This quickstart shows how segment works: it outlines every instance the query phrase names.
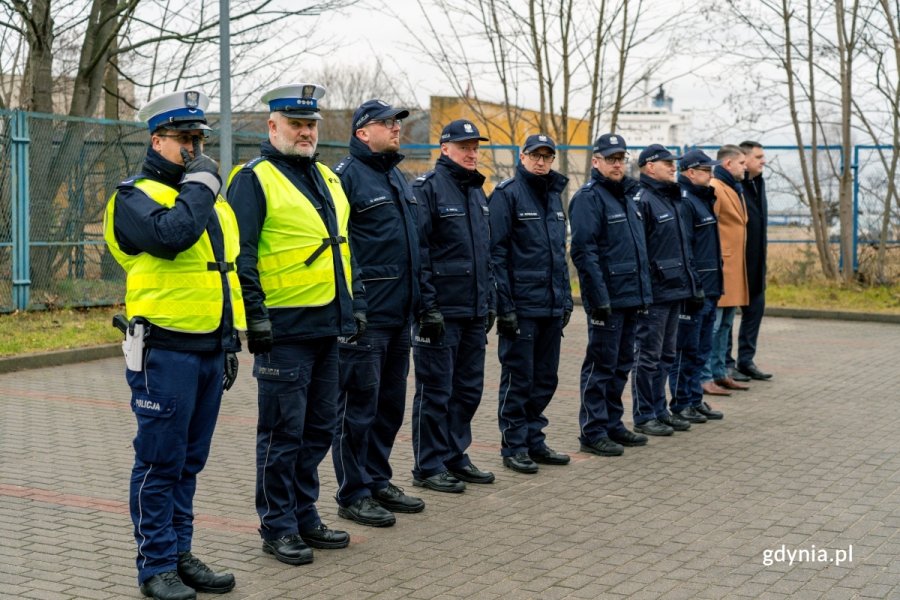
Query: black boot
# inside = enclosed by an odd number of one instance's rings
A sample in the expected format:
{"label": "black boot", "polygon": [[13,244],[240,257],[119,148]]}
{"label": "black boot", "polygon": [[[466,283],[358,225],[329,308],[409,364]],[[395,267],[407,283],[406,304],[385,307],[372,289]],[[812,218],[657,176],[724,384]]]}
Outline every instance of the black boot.
{"label": "black boot", "polygon": [[141,584],[140,590],[143,595],[157,600],[196,600],[196,595],[195,590],[185,585],[179,577],[177,571],[173,570],[157,574],[149,578]]}
{"label": "black boot", "polygon": [[221,594],[231,591],[235,585],[235,579],[233,575],[228,573],[215,573],[199,559],[188,552],[179,553],[178,566],[178,573],[183,582],[199,592]]}

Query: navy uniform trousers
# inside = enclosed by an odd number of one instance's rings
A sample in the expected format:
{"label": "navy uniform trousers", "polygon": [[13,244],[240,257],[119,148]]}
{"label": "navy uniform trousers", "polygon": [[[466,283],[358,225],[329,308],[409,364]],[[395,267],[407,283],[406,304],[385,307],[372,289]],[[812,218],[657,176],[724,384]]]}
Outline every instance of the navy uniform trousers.
{"label": "navy uniform trousers", "polygon": [[670,408],[674,411],[681,411],[687,408],[700,406],[703,400],[703,392],[702,388],[704,368],[712,350],[717,298],[706,298],[702,309],[694,315],[679,315],[675,361],[669,371],[669,384],[671,396]]}
{"label": "navy uniform trousers", "polygon": [[339,392],[337,340],[334,336],[291,343],[274,345],[270,353],[255,355],[254,374],[258,382],[258,398],[256,507],[260,518],[260,533],[263,539],[272,540],[318,527],[321,522],[315,506],[319,493],[318,466],[331,446],[336,418],[336,405]]}
{"label": "navy uniform trousers", "polygon": [[514,339],[499,335],[498,354],[501,365],[501,377],[499,391],[498,418],[501,435],[501,456],[509,456],[528,451],[539,452],[546,448],[544,429],[549,422],[543,412],[549,404],[557,388],[562,332],[562,317],[546,317],[542,318],[522,318],[518,320],[518,333]]}
{"label": "navy uniform trousers", "polygon": [[676,353],[677,333],[681,301],[652,304],[646,311],[638,311],[635,335],[635,363],[632,381],[633,413],[633,421],[637,425],[669,414],[666,399],[666,382],[670,368],[674,362]]}
{"label": "navy uniform trousers", "polygon": [[623,408],[622,397],[628,377],[634,363],[634,345],[636,318],[636,309],[613,309],[609,318],[604,321],[598,321],[588,318],[588,343],[585,359],[581,368],[579,421],[580,429],[580,441],[585,444],[593,444],[604,438],[608,438],[610,433],[623,433],[626,429],[622,422]]}
{"label": "navy uniform trousers", "polygon": [[445,334],[438,340],[427,340],[418,336],[418,327],[414,326],[413,352],[416,390],[414,397],[412,420],[414,462],[413,475],[420,480],[451,469],[458,470],[472,464],[466,452],[472,440],[471,422],[480,403],[483,389],[486,338],[484,318],[445,319]]}
{"label": "navy uniform trousers", "polygon": [[392,475],[389,458],[397,434],[402,424],[404,414],[410,351],[410,335],[408,326],[393,328],[368,329],[354,344],[339,343],[340,380],[341,390],[337,410],[337,426],[331,451],[338,484],[337,498],[338,504],[345,507],[388,486]]}
{"label": "navy uniform trousers", "polygon": [[134,439],[135,459],[130,482],[130,509],[138,551],[136,561],[139,585],[156,574],[177,569],[178,553],[190,551],[193,531],[193,499],[196,488],[196,477],[206,463],[222,397],[224,358],[223,351],[187,352],[150,348],[145,351],[143,372],[136,372],[126,369],[126,379],[132,391],[131,407],[137,418],[137,434]]}

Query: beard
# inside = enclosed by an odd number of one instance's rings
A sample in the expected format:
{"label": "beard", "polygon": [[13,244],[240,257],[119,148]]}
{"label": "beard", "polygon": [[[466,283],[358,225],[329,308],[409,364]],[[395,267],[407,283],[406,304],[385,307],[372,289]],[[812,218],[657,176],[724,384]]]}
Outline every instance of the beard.
{"label": "beard", "polygon": [[276,149],[283,154],[289,156],[297,156],[311,158],[315,155],[317,147],[317,143],[311,142],[313,147],[300,149],[295,147],[294,142],[287,141],[277,138],[271,142]]}

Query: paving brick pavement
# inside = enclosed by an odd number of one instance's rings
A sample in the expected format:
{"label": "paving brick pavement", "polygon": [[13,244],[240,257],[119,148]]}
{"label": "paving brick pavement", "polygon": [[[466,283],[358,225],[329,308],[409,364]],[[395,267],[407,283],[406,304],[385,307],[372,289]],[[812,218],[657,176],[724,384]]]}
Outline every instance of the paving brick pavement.
{"label": "paving brick pavement", "polygon": [[[761,336],[760,366],[776,371],[776,378],[716,403],[727,414],[723,422],[704,424],[612,459],[577,453],[578,375],[586,339],[584,318],[574,318],[564,342],[559,391],[549,410],[548,441],[554,448],[574,454],[568,467],[543,467],[537,476],[515,474],[500,465],[496,416],[498,375],[495,337],[490,340],[485,396],[474,426],[473,460],[498,474],[495,485],[470,487],[463,495],[447,495],[411,488],[411,443],[407,425],[394,451],[395,483],[424,496],[428,509],[419,515],[399,515],[395,528],[368,528],[337,518],[330,456],[323,465],[320,510],[326,522],[353,533],[349,549],[317,552],[312,566],[284,566],[261,552],[253,503],[256,402],[250,355],[243,353],[239,382],[225,397],[209,463],[199,481],[194,552],[216,566],[233,570],[239,584],[227,598],[672,598],[900,598],[900,368],[900,329],[897,325],[766,318]],[[0,375],[0,597],[48,599],[138,598],[127,496],[134,429],[121,358]],[[840,565],[824,562],[764,563],[765,550],[848,550],[852,544],[853,560]]]}

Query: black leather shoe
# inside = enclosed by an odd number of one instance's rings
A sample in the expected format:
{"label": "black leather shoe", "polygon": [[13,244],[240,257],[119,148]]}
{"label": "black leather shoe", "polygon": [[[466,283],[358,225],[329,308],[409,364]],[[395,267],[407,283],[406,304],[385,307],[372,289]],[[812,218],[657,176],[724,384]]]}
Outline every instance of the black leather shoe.
{"label": "black leather shoe", "polygon": [[634,433],[626,429],[623,431],[617,431],[609,434],[609,438],[613,441],[623,446],[632,447],[643,446],[647,444],[648,440],[647,436]]}
{"label": "black leather shoe", "polygon": [[690,422],[674,414],[669,414],[658,418],[658,421],[670,427],[676,431],[688,431],[691,426]]}
{"label": "black leather shoe", "polygon": [[291,565],[300,565],[312,563],[314,558],[312,549],[308,546],[298,534],[293,534],[274,540],[264,540],[262,544],[262,549],[265,553],[274,555],[277,560],[283,563]]}
{"label": "black leather shoe", "polygon": [[403,489],[389,483],[388,486],[373,493],[373,499],[383,507],[391,512],[400,513],[417,513],[422,512],[425,508],[425,503],[422,499],[404,494]]}
{"label": "black leather shoe", "polygon": [[453,476],[448,472],[444,472],[422,479],[413,478],[413,485],[419,487],[423,487],[434,491],[450,493],[461,493],[466,489],[466,485]]}
{"label": "black leather shoe", "polygon": [[386,527],[393,526],[396,521],[395,516],[389,511],[383,507],[371,497],[363,497],[358,500],[347,507],[339,506],[338,511],[338,516],[342,518],[354,521],[364,525],[375,527]]}
{"label": "black leather shoe", "polygon": [[551,448],[545,446],[543,449],[529,451],[529,456],[533,462],[540,464],[555,465],[568,465],[571,459],[569,455],[557,452]]}
{"label": "black leather shoe", "polygon": [[145,582],[140,585],[140,590],[143,595],[158,600],[195,600],[196,596],[195,590],[185,585],[179,577],[176,570],[160,573],[149,578]]}
{"label": "black leather shoe", "polygon": [[721,420],[724,418],[724,414],[720,411],[714,410],[707,402],[703,401],[700,405],[694,407],[695,410],[706,417],[709,420]]}
{"label": "black leather shoe", "polygon": [[690,423],[706,423],[708,418],[694,408],[689,406],[681,411],[673,411],[673,415],[677,416],[684,420],[688,421]]}
{"label": "black leather shoe", "polygon": [[762,381],[771,379],[774,376],[770,373],[765,373],[759,370],[755,365],[752,364],[747,366],[739,367],[736,371],[748,377],[748,379],[758,380],[762,380]]}
{"label": "black leather shoe", "polygon": [[581,451],[601,456],[621,456],[624,452],[624,446],[605,437],[591,443],[581,443],[580,447]]}
{"label": "black leather shoe", "polygon": [[216,573],[200,560],[189,552],[179,553],[177,568],[178,575],[184,583],[198,592],[218,594],[223,594],[231,591],[235,586],[235,577],[229,573]]}
{"label": "black leather shoe", "polygon": [[751,377],[740,370],[735,368],[729,369],[729,374],[733,380],[738,382],[745,383],[750,381]]}
{"label": "black leather shoe", "polygon": [[652,419],[643,423],[634,425],[634,430],[637,432],[654,436],[670,436],[674,433],[674,429],[656,419]]}
{"label": "black leather shoe", "polygon": [[338,549],[347,547],[350,542],[350,536],[346,531],[328,529],[322,522],[316,528],[300,532],[300,536],[304,542],[313,548],[324,549]]}
{"label": "black leather shoe", "polygon": [[538,465],[530,458],[526,452],[521,452],[511,456],[502,457],[504,466],[519,473],[530,474],[537,473],[539,469]]}
{"label": "black leather shoe", "polygon": [[460,469],[448,471],[452,476],[461,481],[478,484],[489,484],[495,481],[495,475],[491,472],[479,470],[474,464],[471,463]]}

